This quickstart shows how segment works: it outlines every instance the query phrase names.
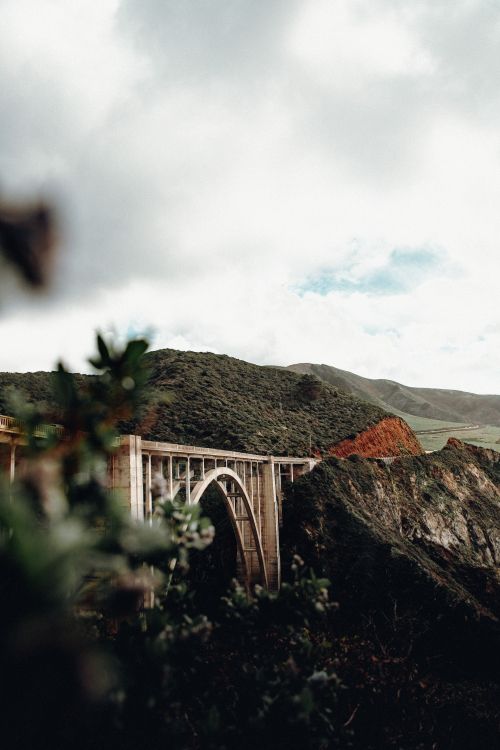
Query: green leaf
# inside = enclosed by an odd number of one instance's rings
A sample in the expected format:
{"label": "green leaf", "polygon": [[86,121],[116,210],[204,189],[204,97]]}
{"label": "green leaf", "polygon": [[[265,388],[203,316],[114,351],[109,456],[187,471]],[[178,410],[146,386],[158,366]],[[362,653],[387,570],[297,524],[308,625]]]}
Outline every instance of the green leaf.
{"label": "green leaf", "polygon": [[97,344],[98,350],[102,360],[102,365],[106,366],[110,364],[110,356],[108,348],[103,338],[100,334],[97,334]]}
{"label": "green leaf", "polygon": [[125,352],[124,358],[126,362],[132,363],[136,363],[143,355],[147,351],[149,344],[146,340],[142,339],[137,339],[128,342]]}

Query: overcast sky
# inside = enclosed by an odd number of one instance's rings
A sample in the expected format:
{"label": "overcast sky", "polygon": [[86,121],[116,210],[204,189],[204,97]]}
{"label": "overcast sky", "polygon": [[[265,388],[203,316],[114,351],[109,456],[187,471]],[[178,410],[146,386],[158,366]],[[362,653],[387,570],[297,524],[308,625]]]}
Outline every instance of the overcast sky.
{"label": "overcast sky", "polygon": [[0,186],[4,197],[49,196],[59,205],[64,229],[57,278],[49,298],[30,300],[2,286],[0,370],[49,369],[59,356],[80,371],[91,348],[95,328],[124,335],[148,331],[154,348],[169,347],[225,353],[261,364],[327,363],[370,377],[388,377],[408,384],[500,393],[499,247],[500,243],[500,5],[489,0],[0,0]]}

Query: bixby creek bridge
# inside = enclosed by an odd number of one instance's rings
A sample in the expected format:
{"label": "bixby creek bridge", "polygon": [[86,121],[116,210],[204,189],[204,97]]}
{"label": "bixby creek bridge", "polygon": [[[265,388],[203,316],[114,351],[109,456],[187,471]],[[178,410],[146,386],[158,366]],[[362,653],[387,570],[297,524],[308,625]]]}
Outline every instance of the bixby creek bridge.
{"label": "bixby creek bridge", "polygon": [[[153,519],[155,487],[159,482],[164,488],[164,496],[168,499],[182,498],[188,504],[198,504],[209,487],[215,488],[223,501],[236,538],[238,576],[247,585],[258,583],[274,591],[279,588],[281,579],[279,531],[282,515],[283,486],[286,481],[292,482],[300,475],[310,471],[316,463],[316,459],[305,457],[280,457],[146,440],[136,434],[121,437],[116,451],[110,459],[108,469],[108,484],[111,489],[116,490],[133,518],[140,522],[147,522]],[[0,416],[0,446],[3,465],[14,482],[17,467],[22,460],[22,449],[25,439],[16,421],[12,417]],[[54,426],[40,426],[41,436],[51,430],[61,429]]]}

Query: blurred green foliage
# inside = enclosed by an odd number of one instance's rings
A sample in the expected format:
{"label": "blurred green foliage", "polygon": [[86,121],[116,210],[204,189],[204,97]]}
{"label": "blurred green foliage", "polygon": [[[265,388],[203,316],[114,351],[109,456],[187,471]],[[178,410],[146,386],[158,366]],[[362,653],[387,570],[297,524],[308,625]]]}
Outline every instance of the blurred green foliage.
{"label": "blurred green foliage", "polygon": [[[16,748],[37,746],[42,738],[54,748],[120,747],[229,748],[234,747],[333,748],[341,735],[335,717],[338,682],[333,672],[325,669],[325,647],[310,634],[329,612],[326,582],[309,576],[296,564],[295,579],[274,596],[259,588],[251,598],[235,583],[224,596],[214,595],[207,615],[196,589],[205,581],[189,579],[189,555],[200,555],[213,539],[213,528],[199,508],[167,502],[159,495],[152,525],[135,523],[106,484],[106,464],[117,445],[117,424],[138,418],[149,374],[144,355],[148,343],[136,339],[120,349],[97,336],[97,352],[91,361],[97,375],[78,381],[60,364],[53,378],[54,389],[48,414],[40,405],[20,403],[18,417],[26,433],[28,445],[11,487],[4,477],[0,494],[0,699],[9,726],[2,732]],[[56,413],[62,428],[40,438],[40,426]]]}

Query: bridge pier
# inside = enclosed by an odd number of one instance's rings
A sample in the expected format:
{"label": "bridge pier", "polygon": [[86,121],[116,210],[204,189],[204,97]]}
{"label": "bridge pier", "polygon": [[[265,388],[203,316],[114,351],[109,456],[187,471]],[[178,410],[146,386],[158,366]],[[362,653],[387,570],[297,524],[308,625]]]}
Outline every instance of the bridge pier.
{"label": "bridge pier", "polygon": [[272,457],[269,457],[267,462],[262,465],[263,504],[262,511],[262,536],[264,552],[268,575],[268,581],[270,590],[275,591],[279,589],[281,581],[279,538],[278,509],[277,493],[274,461]]}
{"label": "bridge pier", "polygon": [[128,435],[122,437],[116,454],[112,457],[110,471],[110,480],[111,488],[118,491],[123,505],[130,511],[131,517],[137,520],[144,520],[144,497],[142,451],[142,436]]}

